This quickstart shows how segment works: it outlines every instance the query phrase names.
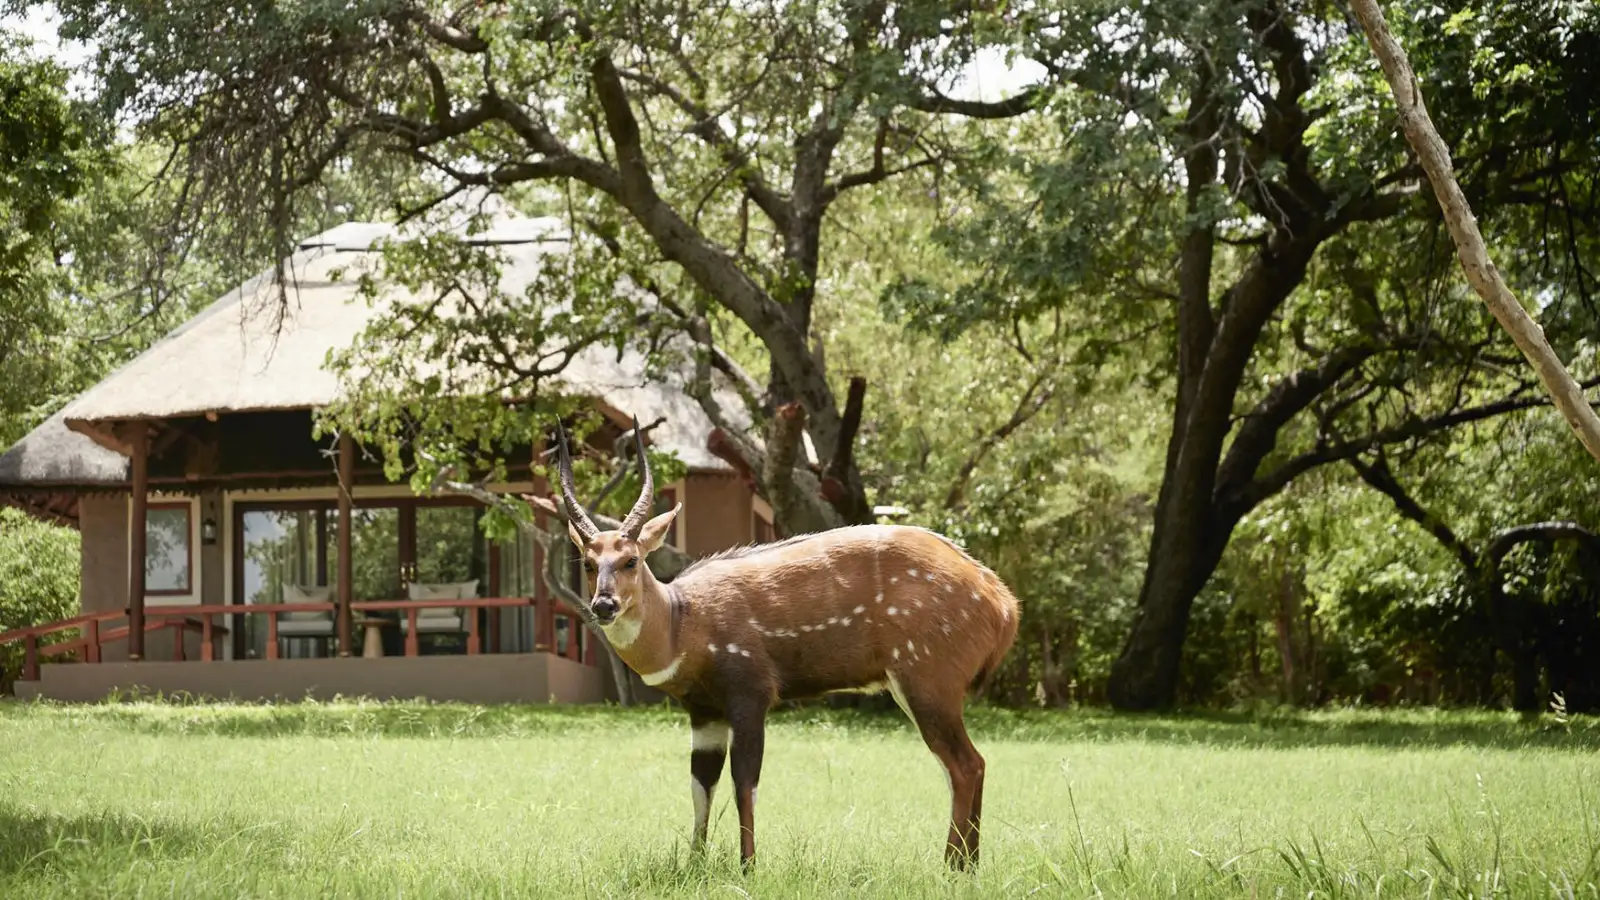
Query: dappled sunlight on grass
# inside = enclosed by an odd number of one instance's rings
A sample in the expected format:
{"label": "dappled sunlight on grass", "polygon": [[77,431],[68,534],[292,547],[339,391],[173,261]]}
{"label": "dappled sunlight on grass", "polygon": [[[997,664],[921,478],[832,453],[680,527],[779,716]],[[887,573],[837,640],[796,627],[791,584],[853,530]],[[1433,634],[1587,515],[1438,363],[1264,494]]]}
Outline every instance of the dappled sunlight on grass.
{"label": "dappled sunlight on grass", "polygon": [[723,896],[1167,896],[1485,896],[1599,896],[1600,805],[1594,796],[1596,729],[1589,719],[1527,721],[1495,714],[1418,711],[1171,717],[972,710],[975,737],[989,761],[983,867],[976,878],[945,873],[941,856],[948,801],[938,767],[901,716],[808,709],[776,714],[768,742],[759,809],[760,865],[748,878],[737,870],[735,818],[725,780],[713,808],[713,846],[703,858],[689,853],[688,732],[675,711],[358,702],[276,706],[143,702],[86,706],[0,704],[0,828],[0,896]]}

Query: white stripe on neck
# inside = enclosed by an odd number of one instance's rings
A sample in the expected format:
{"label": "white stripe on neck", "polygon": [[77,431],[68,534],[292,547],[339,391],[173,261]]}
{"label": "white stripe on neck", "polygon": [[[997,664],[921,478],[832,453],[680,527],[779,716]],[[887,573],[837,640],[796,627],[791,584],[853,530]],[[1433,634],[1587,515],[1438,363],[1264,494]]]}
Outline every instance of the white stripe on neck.
{"label": "white stripe on neck", "polygon": [[677,672],[686,654],[679,654],[667,667],[652,673],[641,673],[641,679],[647,686],[657,686],[671,679]]}

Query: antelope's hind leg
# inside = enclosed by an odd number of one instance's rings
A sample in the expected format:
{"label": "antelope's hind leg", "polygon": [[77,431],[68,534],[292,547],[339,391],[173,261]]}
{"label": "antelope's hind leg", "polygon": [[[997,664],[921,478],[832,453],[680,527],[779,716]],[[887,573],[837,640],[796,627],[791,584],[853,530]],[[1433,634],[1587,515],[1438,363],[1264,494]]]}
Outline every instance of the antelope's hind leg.
{"label": "antelope's hind leg", "polygon": [[728,723],[708,717],[691,716],[691,789],[694,801],[694,815],[692,849],[698,851],[705,847],[711,802],[727,756],[731,730]]}
{"label": "antelope's hind leg", "polygon": [[764,698],[747,700],[729,705],[729,720],[732,727],[731,772],[740,824],[740,859],[742,868],[748,872],[755,862],[755,825],[754,812],[756,793],[764,755],[764,729],[767,709]]}
{"label": "antelope's hind leg", "polygon": [[986,762],[971,741],[965,727],[963,713],[964,690],[942,691],[918,686],[914,680],[889,674],[890,690],[896,701],[918,729],[928,747],[946,768],[951,792],[951,823],[947,837],[946,860],[951,867],[960,870],[977,864],[979,856],[979,825]]}

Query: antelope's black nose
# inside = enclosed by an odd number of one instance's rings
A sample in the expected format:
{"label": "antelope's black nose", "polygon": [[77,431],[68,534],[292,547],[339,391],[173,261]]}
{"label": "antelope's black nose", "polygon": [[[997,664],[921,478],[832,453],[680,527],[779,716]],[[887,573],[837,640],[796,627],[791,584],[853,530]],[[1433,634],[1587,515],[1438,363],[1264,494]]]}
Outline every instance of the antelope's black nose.
{"label": "antelope's black nose", "polygon": [[602,596],[596,598],[591,605],[591,609],[601,624],[608,624],[616,617],[619,607],[617,600],[610,596]]}

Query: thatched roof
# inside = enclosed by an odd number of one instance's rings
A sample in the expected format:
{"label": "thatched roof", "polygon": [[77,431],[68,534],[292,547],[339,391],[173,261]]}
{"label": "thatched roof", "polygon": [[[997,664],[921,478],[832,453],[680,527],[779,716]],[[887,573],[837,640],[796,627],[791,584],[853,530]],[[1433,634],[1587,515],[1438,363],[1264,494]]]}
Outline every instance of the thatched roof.
{"label": "thatched roof", "polygon": [[88,436],[69,430],[58,412],[46,420],[0,456],[0,486],[63,487],[125,484],[128,480],[128,458],[97,443]]}
{"label": "thatched roof", "polygon": [[[338,378],[323,367],[329,351],[350,346],[378,307],[397,300],[417,299],[400,285],[384,284],[375,306],[358,297],[357,275],[378,262],[375,243],[397,231],[382,223],[348,223],[304,241],[285,264],[290,281],[288,306],[282,305],[270,272],[245,282],[76,399],[0,458],[0,486],[126,483],[126,458],[113,449],[120,446],[113,431],[119,422],[273,410],[316,409],[338,398]],[[667,421],[651,433],[653,446],[674,451],[693,470],[726,470],[729,466],[705,449],[712,424],[684,388],[688,373],[657,380],[646,375],[644,356],[631,351],[619,361],[612,350],[595,348],[575,358],[560,380],[565,390],[597,399],[605,409],[649,423],[662,415]],[[566,252],[568,239],[559,220],[525,218],[500,210],[488,230],[467,237],[471,242],[497,245],[506,258],[503,289],[516,293],[532,279],[546,257]],[[722,406],[733,417],[744,412],[734,392],[724,389]]]}

